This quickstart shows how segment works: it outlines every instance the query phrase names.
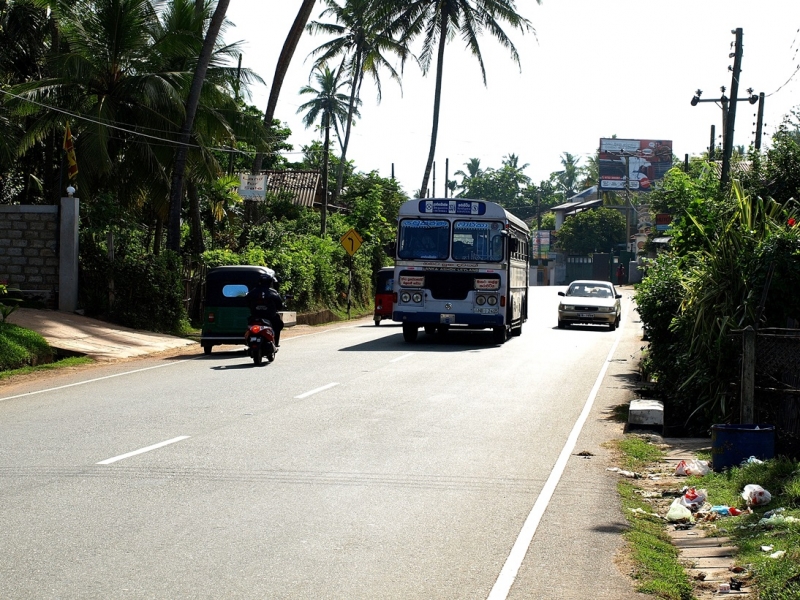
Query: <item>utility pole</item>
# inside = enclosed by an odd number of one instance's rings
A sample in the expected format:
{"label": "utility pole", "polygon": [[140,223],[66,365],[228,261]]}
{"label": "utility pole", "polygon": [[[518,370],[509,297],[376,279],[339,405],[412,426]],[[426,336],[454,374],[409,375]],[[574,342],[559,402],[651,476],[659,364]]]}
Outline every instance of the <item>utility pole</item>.
{"label": "utility pole", "polygon": [[708,157],[709,161],[713,161],[715,157],[714,158],[715,152],[715,125],[712,124],[710,130],[710,142],[708,152]]}
{"label": "utility pole", "polygon": [[[691,105],[695,106],[700,102],[721,102],[723,115],[723,127],[722,170],[720,180],[720,184],[723,188],[727,186],[729,177],[734,135],[737,101],[747,101],[754,105],[760,98],[753,94],[752,88],[747,90],[750,96],[743,98],[738,98],[738,91],[743,51],[743,31],[741,27],[730,32],[735,34],[734,51],[729,54],[729,58],[734,58],[734,65],[728,69],[732,72],[731,98],[725,97],[725,87],[721,87],[722,95],[720,99],[700,99],[703,90],[698,89],[691,101]],[[709,151],[710,158],[713,145],[713,128],[712,130],[712,144]]]}
{"label": "utility pole", "polygon": [[736,108],[743,50],[742,37],[743,39],[743,32],[742,28],[738,28],[732,31],[735,35],[735,52],[733,53],[734,63],[732,70],[731,95],[732,102],[728,108],[725,124],[724,137],[722,170],[721,177],[721,185],[723,189],[727,186],[729,177],[730,167],[730,163],[733,146],[735,124]]}
{"label": "utility pole", "polygon": [[762,91],[759,95],[759,103],[757,117],[757,124],[755,142],[755,148],[757,151],[761,149],[761,144],[763,124],[763,118],[765,95]]}
{"label": "utility pole", "polygon": [[449,158],[446,158],[445,169],[445,177],[444,194],[444,198],[448,198],[449,186]]}

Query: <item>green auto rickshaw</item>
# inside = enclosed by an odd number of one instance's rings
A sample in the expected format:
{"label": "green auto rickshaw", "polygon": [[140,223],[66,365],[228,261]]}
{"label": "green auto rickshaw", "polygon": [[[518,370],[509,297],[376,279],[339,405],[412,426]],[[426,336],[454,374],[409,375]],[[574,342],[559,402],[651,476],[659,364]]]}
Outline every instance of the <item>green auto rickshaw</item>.
{"label": "green auto rickshaw", "polygon": [[214,345],[227,344],[244,345],[250,312],[246,297],[247,293],[258,284],[262,273],[275,278],[275,272],[267,267],[248,265],[214,267],[206,273],[202,329],[200,342],[205,354],[210,354]]}

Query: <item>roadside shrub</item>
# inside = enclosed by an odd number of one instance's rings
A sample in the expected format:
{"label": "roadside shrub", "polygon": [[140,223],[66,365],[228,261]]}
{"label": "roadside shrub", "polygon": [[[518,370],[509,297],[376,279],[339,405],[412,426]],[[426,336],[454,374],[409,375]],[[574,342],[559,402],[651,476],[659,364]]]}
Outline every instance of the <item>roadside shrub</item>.
{"label": "roadside shrub", "polygon": [[0,371],[45,363],[52,360],[52,350],[44,338],[36,332],[16,326],[10,323],[0,323]]}

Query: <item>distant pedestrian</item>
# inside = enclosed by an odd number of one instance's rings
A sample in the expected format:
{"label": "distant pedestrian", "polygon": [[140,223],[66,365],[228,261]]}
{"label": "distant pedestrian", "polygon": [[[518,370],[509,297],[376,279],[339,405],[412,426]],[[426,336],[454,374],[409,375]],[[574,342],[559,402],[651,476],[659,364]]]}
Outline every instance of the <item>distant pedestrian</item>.
{"label": "distant pedestrian", "polygon": [[620,263],[618,267],[616,272],[617,276],[618,285],[624,285],[625,281],[625,270],[624,266]]}

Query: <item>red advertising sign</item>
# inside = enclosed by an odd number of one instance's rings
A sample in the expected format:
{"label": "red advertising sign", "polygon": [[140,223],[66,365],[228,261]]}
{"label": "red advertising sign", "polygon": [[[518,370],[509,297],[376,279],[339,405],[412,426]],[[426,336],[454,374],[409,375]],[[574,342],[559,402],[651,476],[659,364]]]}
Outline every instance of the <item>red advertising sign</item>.
{"label": "red advertising sign", "polygon": [[654,182],[662,178],[672,166],[672,140],[645,140],[600,138],[599,164],[600,184],[601,191],[621,191],[626,190],[642,192],[650,192]]}

